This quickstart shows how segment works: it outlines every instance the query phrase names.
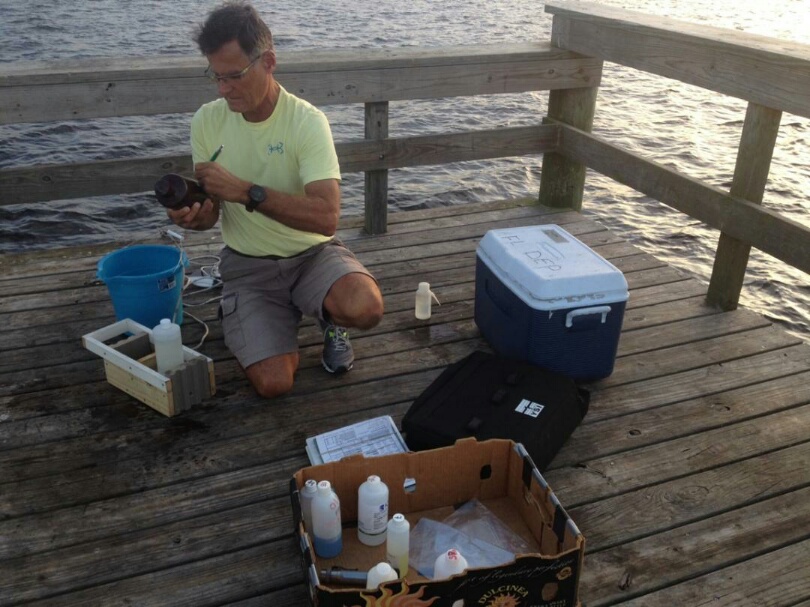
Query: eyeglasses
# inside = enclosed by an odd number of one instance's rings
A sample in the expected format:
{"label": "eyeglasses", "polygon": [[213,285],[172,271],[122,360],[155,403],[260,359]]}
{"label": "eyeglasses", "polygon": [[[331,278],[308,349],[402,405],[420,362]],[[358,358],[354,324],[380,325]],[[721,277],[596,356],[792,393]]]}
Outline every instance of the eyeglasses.
{"label": "eyeglasses", "polygon": [[221,83],[225,83],[225,84],[237,81],[243,78],[255,63],[261,58],[262,54],[260,54],[250,61],[250,62],[245,68],[238,72],[230,74],[222,75],[221,76],[217,74],[212,70],[210,64],[206,69],[204,73],[206,77],[210,79],[212,82]]}

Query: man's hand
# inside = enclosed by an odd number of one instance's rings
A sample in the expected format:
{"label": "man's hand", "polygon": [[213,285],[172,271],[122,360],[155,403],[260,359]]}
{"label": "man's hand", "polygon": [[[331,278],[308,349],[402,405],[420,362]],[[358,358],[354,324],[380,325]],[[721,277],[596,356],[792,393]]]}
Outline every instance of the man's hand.
{"label": "man's hand", "polygon": [[183,207],[173,210],[167,208],[167,214],[173,223],[183,228],[193,230],[206,230],[212,228],[216,223],[219,217],[219,202],[214,202],[211,198],[207,198],[203,204],[197,202],[189,207]]}
{"label": "man's hand", "polygon": [[249,201],[247,193],[251,183],[237,177],[228,171],[221,165],[215,162],[200,162],[195,165],[195,176],[208,194],[213,197],[223,200],[245,204]]}

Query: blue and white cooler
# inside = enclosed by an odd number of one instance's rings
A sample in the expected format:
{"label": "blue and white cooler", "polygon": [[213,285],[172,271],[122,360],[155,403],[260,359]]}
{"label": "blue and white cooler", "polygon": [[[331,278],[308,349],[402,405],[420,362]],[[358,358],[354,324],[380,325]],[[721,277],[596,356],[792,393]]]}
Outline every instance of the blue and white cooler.
{"label": "blue and white cooler", "polygon": [[627,283],[621,271],[556,224],[489,230],[477,247],[475,309],[475,321],[485,339],[501,355],[526,361],[580,380],[594,380],[609,376],[613,370],[628,293]]}

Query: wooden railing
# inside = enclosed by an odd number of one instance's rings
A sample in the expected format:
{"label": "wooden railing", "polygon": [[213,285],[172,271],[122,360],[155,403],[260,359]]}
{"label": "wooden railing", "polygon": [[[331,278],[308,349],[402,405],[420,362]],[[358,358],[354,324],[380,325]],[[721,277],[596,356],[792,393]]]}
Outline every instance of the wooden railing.
{"label": "wooden railing", "polygon": [[555,46],[674,79],[749,101],[730,193],[726,193],[627,152],[589,133],[596,99],[586,96],[583,89],[550,93],[549,118],[563,124],[559,149],[544,158],[540,200],[547,205],[579,207],[585,165],[710,225],[721,232],[706,301],[723,309],[737,308],[751,245],[805,271],[810,273],[810,229],[759,206],[762,201],[782,110],[810,118],[810,46],[717,28],[644,15],[588,3],[546,4],[546,11],[553,14],[552,42]]}
{"label": "wooden railing", "polygon": [[[545,43],[427,49],[300,52],[280,56],[276,76],[287,90],[317,105],[364,103],[366,119],[365,139],[336,143],[342,172],[366,171],[366,229],[371,233],[385,232],[387,203],[387,169],[540,153],[556,148],[559,129],[539,122],[536,126],[399,138],[387,138],[388,101],[497,94],[597,86],[601,75],[601,62]],[[0,123],[16,123],[195,111],[201,104],[216,98],[217,91],[203,75],[204,58],[163,58],[92,60],[0,69]],[[149,191],[160,176],[168,172],[191,173],[191,157],[185,155],[31,167],[0,171],[0,204],[8,204]]]}
{"label": "wooden railing", "polygon": [[[366,230],[376,234],[386,231],[388,169],[394,168],[544,153],[539,202],[553,206],[581,209],[586,168],[591,168],[712,226],[721,233],[707,300],[727,310],[736,307],[751,245],[806,272],[810,272],[810,229],[760,206],[782,111],[810,117],[810,47],[738,32],[691,24],[585,3],[546,4],[546,11],[553,14],[552,43],[420,49],[300,52],[281,55],[276,75],[288,90],[318,105],[365,104],[365,138],[336,143],[343,172],[365,171]],[[611,61],[749,101],[732,187],[727,193],[622,149],[591,133],[603,61]],[[203,59],[163,57],[142,59],[88,60],[0,68],[0,124],[191,112],[217,93],[202,75]],[[191,173],[191,158],[185,155],[6,169],[0,171],[0,204],[8,204],[146,191],[166,172]],[[548,116],[535,126],[398,138],[388,138],[389,101],[526,92],[549,90]]]}

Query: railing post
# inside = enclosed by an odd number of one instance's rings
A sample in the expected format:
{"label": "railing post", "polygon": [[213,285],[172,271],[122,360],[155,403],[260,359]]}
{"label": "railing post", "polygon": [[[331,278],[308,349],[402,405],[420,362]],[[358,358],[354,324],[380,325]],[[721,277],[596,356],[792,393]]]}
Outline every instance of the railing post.
{"label": "railing post", "polygon": [[[586,166],[556,153],[545,153],[543,157],[539,198],[540,204],[553,207],[581,210],[582,204]],[[550,90],[547,116],[587,132],[591,131],[594,117],[598,87],[564,89]],[[564,40],[570,20],[555,15],[552,26],[552,44],[560,46],[559,41]]]}
{"label": "railing post", "polygon": [[[365,203],[365,231],[370,234],[381,234],[387,231],[388,176],[388,169],[365,171],[364,199]],[[380,140],[388,138],[388,101],[365,103],[365,139]]]}
{"label": "railing post", "polygon": [[[744,124],[730,193],[734,196],[756,203],[761,203],[767,181],[773,152],[778,133],[782,112],[753,103],[749,103]],[[744,280],[750,249],[748,244],[721,232],[715,257],[712,274],[706,300],[709,305],[717,306],[724,310],[732,310],[737,308]]]}

